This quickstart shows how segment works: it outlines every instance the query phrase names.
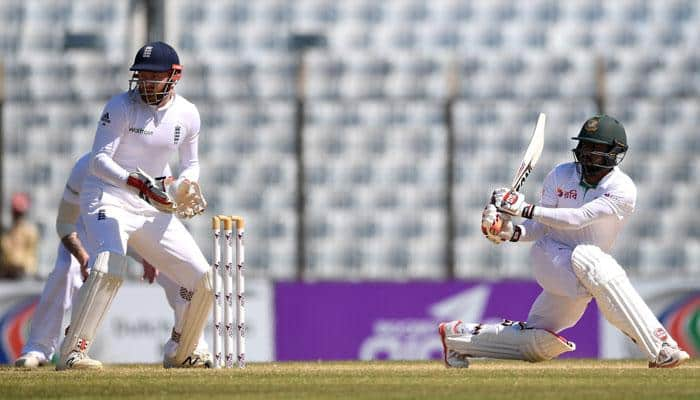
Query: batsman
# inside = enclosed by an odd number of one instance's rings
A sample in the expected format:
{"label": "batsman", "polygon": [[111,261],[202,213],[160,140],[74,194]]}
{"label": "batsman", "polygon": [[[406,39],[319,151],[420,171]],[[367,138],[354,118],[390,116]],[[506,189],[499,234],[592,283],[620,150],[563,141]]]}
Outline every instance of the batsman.
{"label": "batsman", "polygon": [[[534,242],[530,254],[534,277],[543,290],[532,305],[526,322],[505,321],[500,324],[483,324],[455,321],[440,323],[439,329],[444,351],[444,362],[449,367],[468,367],[470,357],[481,357],[522,360],[536,362],[553,359],[563,353],[575,350],[575,345],[557,333],[576,324],[582,316],[589,302],[594,298],[605,318],[630,338],[649,361],[649,368],[674,368],[689,359],[689,354],[681,349],[632,286],[624,270],[610,254],[617,236],[634,210],[637,191],[635,184],[619,167],[628,149],[625,129],[619,121],[609,115],[596,115],[586,121],[575,139],[578,143],[573,152],[575,161],[557,165],[545,178],[539,202],[535,205],[527,202],[522,193],[512,188],[496,188],[482,214],[481,227],[486,238],[497,245],[506,242]],[[522,224],[514,224],[512,217],[523,218]]]}

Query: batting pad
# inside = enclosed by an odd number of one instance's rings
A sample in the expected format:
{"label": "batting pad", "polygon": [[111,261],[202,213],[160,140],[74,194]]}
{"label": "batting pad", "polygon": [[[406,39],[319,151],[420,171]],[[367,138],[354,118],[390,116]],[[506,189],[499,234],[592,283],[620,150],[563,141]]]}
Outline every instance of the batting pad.
{"label": "batting pad", "polygon": [[182,332],[180,332],[180,338],[174,359],[175,363],[182,364],[186,362],[187,358],[191,356],[197,345],[201,336],[206,323],[210,315],[214,297],[214,292],[211,281],[211,270],[208,270],[202,277],[194,291],[188,307],[184,314],[182,324]]}
{"label": "batting pad", "polygon": [[106,252],[101,252],[97,256],[88,278],[81,288],[72,308],[71,323],[61,348],[61,361],[65,360],[71,352],[78,351],[87,353],[97,330],[119,289],[123,280],[122,276],[107,272],[110,270],[122,272],[126,264],[126,259],[122,255]]}
{"label": "batting pad", "polygon": [[463,329],[457,329],[452,332],[447,332],[445,340],[448,348],[468,357],[485,357],[499,359],[509,359],[536,362],[550,360],[566,352],[575,351],[576,345],[560,336],[543,329],[527,328],[525,324],[505,320],[502,324],[463,324]]}
{"label": "batting pad", "polygon": [[578,245],[572,253],[572,267],[581,284],[585,287],[596,300],[601,311],[609,322],[631,338],[651,362],[655,360],[664,342],[672,346],[678,346],[631,284],[623,269],[612,256],[608,255],[596,246],[588,245]]}

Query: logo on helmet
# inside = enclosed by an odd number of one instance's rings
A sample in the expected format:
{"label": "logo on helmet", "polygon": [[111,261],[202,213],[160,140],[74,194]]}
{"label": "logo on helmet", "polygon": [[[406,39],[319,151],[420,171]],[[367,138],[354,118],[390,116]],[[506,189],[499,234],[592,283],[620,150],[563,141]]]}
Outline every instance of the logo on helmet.
{"label": "logo on helmet", "polygon": [[144,49],[143,57],[146,58],[150,58],[153,47],[154,46],[146,46]]}
{"label": "logo on helmet", "polygon": [[591,118],[585,123],[584,128],[587,132],[591,133],[595,133],[598,129],[599,125],[599,119],[597,118]]}

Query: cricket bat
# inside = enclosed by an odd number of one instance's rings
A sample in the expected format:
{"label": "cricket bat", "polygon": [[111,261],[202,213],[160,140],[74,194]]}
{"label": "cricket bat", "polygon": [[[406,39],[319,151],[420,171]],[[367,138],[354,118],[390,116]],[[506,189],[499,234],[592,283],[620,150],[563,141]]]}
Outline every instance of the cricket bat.
{"label": "cricket bat", "polygon": [[525,152],[519,167],[516,172],[511,185],[511,189],[514,191],[519,191],[527,178],[538,161],[542,152],[544,143],[544,132],[546,120],[546,116],[544,113],[540,113],[538,117],[536,125],[528,146]]}

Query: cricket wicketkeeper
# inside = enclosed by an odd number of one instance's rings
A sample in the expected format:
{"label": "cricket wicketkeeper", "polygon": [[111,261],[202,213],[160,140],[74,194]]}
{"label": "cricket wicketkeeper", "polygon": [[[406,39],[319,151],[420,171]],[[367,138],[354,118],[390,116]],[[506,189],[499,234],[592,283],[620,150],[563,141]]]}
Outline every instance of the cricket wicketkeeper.
{"label": "cricket wicketkeeper", "polygon": [[[127,244],[179,285],[179,295],[184,301],[175,305],[179,317],[171,338],[173,345],[165,350],[165,367],[187,367],[200,366],[191,359],[210,313],[214,295],[211,285],[209,264],[191,235],[177,216],[187,219],[203,212],[207,206],[197,183],[200,171],[198,144],[200,129],[200,116],[197,107],[174,91],[181,78],[183,69],[176,51],[166,43],[154,42],[141,47],[130,69],[133,73],[129,90],[110,98],[98,122],[89,165],[89,171],[80,194],[80,207],[86,230],[86,246],[90,255],[91,272],[74,302],[70,327],[61,348],[57,369],[101,368],[101,363],[89,357],[88,352],[101,322],[120,286],[126,273]],[[176,152],[179,159],[179,177],[159,180],[151,177],[164,175],[169,161]]]}

